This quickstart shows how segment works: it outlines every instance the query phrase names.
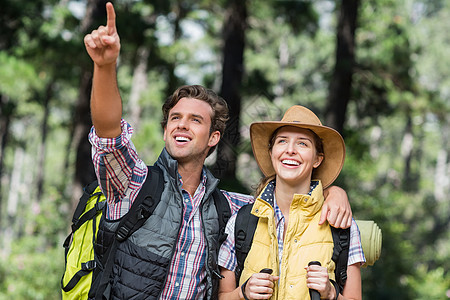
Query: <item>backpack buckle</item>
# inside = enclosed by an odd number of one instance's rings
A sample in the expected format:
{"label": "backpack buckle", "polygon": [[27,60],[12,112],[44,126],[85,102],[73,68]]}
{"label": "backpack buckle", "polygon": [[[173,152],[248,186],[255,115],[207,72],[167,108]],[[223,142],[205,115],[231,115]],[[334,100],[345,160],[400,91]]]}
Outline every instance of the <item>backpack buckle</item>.
{"label": "backpack buckle", "polygon": [[246,232],[244,230],[240,229],[237,234],[236,237],[236,241],[237,241],[235,245],[236,249],[238,249],[240,251],[242,250],[246,236]]}
{"label": "backpack buckle", "polygon": [[[146,202],[141,203],[139,206],[137,213],[138,220],[143,219],[147,219],[150,217],[151,213],[151,210],[153,203],[154,205],[153,200],[151,196],[147,196],[145,200]],[[147,202],[149,203],[146,203]]]}
{"label": "backpack buckle", "polygon": [[106,203],[105,202],[107,201],[103,201],[99,202],[96,202],[95,206],[97,211],[103,210],[103,207],[104,209]]}
{"label": "backpack buckle", "polygon": [[339,284],[343,286],[345,285],[347,278],[347,274],[346,270],[341,270],[340,273],[340,278],[339,282],[340,280]]}
{"label": "backpack buckle", "polygon": [[96,266],[96,262],[93,260],[92,260],[81,264],[81,269],[84,270],[93,270]]}
{"label": "backpack buckle", "polygon": [[129,229],[124,226],[123,226],[119,228],[116,233],[116,238],[119,242],[123,242],[128,236],[128,234],[130,231],[130,229]]}

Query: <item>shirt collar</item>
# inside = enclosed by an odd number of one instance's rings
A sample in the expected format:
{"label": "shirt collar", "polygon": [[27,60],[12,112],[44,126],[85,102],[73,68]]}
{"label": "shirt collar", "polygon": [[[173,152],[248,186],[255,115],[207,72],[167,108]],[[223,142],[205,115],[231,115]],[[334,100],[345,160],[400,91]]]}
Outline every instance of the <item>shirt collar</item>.
{"label": "shirt collar", "polygon": [[[205,186],[207,181],[207,175],[205,170],[204,168],[202,169],[201,180],[197,189],[200,187]],[[177,171],[177,175],[181,186],[183,185],[183,181],[181,176]]]}
{"label": "shirt collar", "polygon": [[263,200],[270,204],[272,206],[273,206],[275,187],[275,180],[271,180],[266,186],[261,193],[259,197]]}
{"label": "shirt collar", "polygon": [[[260,198],[265,201],[274,206],[274,202],[275,194],[274,196],[276,184],[275,178],[274,180],[270,181],[263,190],[260,195]],[[310,197],[313,191],[317,186],[319,182],[320,181],[314,180],[312,180],[310,184],[310,190],[308,194]]]}

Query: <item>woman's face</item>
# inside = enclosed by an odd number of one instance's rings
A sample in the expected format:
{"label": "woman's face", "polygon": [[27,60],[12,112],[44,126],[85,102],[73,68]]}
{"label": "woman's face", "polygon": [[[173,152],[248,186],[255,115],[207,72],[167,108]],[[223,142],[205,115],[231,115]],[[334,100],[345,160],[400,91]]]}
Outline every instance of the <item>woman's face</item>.
{"label": "woman's face", "polygon": [[274,139],[272,148],[270,152],[272,163],[276,173],[277,178],[294,184],[298,184],[302,182],[310,182],[313,169],[319,166],[323,159],[323,156],[318,154],[316,150],[315,142],[313,133],[308,130],[295,127],[287,126],[279,129]]}

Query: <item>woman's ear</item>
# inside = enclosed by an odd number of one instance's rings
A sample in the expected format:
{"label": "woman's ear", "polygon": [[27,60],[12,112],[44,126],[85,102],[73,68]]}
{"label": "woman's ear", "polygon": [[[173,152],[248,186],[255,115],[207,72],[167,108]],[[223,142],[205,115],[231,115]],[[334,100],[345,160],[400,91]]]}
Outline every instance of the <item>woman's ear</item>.
{"label": "woman's ear", "polygon": [[319,154],[316,156],[316,160],[314,164],[313,165],[314,169],[315,168],[319,167],[322,162],[324,158],[323,154]]}

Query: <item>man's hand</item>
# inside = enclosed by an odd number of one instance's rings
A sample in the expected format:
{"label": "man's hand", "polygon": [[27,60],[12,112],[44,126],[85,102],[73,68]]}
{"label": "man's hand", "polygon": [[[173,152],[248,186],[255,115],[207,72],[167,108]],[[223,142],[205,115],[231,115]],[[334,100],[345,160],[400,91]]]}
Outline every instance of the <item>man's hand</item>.
{"label": "man's hand", "polygon": [[327,220],[332,227],[339,228],[350,228],[352,221],[352,213],[351,209],[346,192],[341,188],[336,186],[332,186],[324,190],[325,201],[322,208],[320,222],[319,220],[319,225],[321,225]]}
{"label": "man's hand", "polygon": [[102,26],[88,34],[84,38],[85,47],[89,55],[96,65],[100,67],[116,63],[120,50],[120,39],[116,27],[116,15],[112,3],[108,2],[106,5],[107,15],[107,26]]}

